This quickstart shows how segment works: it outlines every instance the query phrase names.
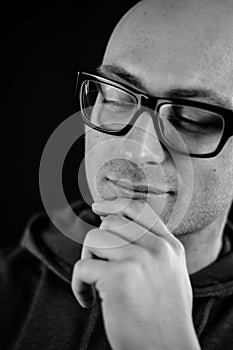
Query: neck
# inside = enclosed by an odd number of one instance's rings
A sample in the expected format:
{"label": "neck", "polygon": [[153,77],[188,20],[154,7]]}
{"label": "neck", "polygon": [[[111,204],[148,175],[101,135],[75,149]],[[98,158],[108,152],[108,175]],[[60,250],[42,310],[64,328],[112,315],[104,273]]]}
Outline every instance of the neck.
{"label": "neck", "polygon": [[178,237],[185,249],[186,254],[186,258],[188,271],[190,275],[200,270],[209,265],[217,259],[222,247],[222,240],[224,228],[226,224],[228,213],[227,211],[219,217],[207,227],[204,230],[190,234],[186,236]]}

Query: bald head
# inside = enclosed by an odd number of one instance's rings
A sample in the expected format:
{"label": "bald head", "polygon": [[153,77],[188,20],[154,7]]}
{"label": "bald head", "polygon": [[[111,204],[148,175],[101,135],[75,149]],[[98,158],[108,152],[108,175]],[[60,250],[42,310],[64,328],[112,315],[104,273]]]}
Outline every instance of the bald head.
{"label": "bald head", "polygon": [[231,103],[233,94],[233,0],[228,0],[153,0],[149,1],[143,1],[138,4],[125,15],[114,31],[108,45],[104,58],[104,64],[108,64],[122,67],[130,73],[140,78],[148,91],[155,94],[164,94],[169,89],[178,87],[187,88],[203,88],[213,90]]}

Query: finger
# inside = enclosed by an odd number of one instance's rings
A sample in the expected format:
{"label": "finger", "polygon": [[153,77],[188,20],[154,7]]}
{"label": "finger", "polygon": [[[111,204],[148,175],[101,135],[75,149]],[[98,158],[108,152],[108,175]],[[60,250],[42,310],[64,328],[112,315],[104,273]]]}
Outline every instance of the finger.
{"label": "finger", "polygon": [[170,232],[166,226],[155,212],[149,205],[146,201],[130,201],[124,198],[119,198],[112,202],[108,201],[98,202],[93,204],[92,209],[96,214],[101,215],[106,215],[115,213],[116,214],[120,214],[144,227],[149,231],[168,239],[174,239],[174,236]]}
{"label": "finger", "polygon": [[[181,242],[174,236],[170,234],[169,238],[164,236],[155,234],[149,231],[135,222],[128,219],[121,215],[117,214],[118,215],[109,215],[104,218],[100,227],[105,230],[119,236],[127,241],[131,243],[129,247],[125,256],[131,256],[131,259],[145,259],[147,255],[143,254],[145,250],[150,251],[154,254],[160,253],[164,256],[169,252],[171,248],[180,254],[184,255],[184,248]],[[137,250],[133,250],[134,245],[143,249]]]}
{"label": "finger", "polygon": [[100,226],[100,228],[111,232],[119,236],[129,242],[140,246],[147,249],[153,250],[158,247],[161,242],[162,237],[156,235],[137,223],[128,219],[121,215],[107,215],[103,220]]}
{"label": "finger", "polygon": [[102,260],[85,259],[77,261],[74,266],[72,274],[72,278],[71,287],[74,294],[76,298],[82,307],[86,308],[90,308],[95,304],[96,298],[96,294],[94,286],[101,277],[109,270],[110,264]]}
{"label": "finger", "polygon": [[100,229],[94,229],[89,231],[83,243],[84,247],[83,248],[83,257],[95,256],[101,259],[110,260],[115,260],[117,261],[125,259],[130,258],[140,253],[136,251],[138,248],[130,244],[130,242],[124,238],[117,235],[115,233],[108,230]]}
{"label": "finger", "polygon": [[[125,245],[127,242],[124,240],[114,237],[111,241],[111,235],[107,234],[107,237],[105,241],[105,233],[95,232],[88,232],[84,241],[81,255],[81,259],[94,259],[99,258],[111,260],[114,259],[120,259],[124,257],[126,252],[120,251],[115,251],[111,250],[111,252],[107,252],[106,247],[112,248],[113,247]],[[83,294],[82,303],[83,307],[91,307],[95,299],[95,289],[87,283],[83,283],[79,285],[80,299]],[[101,250],[97,247],[105,247]],[[93,248],[96,247],[96,249]],[[95,230],[98,231],[100,230]]]}
{"label": "finger", "polygon": [[[78,285],[79,294],[79,298],[78,299],[82,307],[88,308],[92,307],[95,303],[96,298],[96,294],[94,286],[86,283],[85,282],[81,283],[81,280]],[[92,259],[96,258],[92,252],[84,245],[83,246],[81,254],[81,260],[88,259]]]}

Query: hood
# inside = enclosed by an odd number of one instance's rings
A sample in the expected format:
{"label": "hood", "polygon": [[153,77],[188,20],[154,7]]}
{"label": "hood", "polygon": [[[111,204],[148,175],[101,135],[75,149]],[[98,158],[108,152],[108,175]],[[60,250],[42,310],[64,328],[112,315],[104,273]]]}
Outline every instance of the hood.
{"label": "hood", "polygon": [[[21,245],[28,250],[45,264],[50,269],[62,279],[68,283],[71,283],[72,271],[74,263],[80,259],[81,254],[82,244],[78,243],[67,237],[54,226],[46,214],[41,213],[34,216],[30,221],[23,237],[22,236]],[[232,225],[229,221],[224,229],[223,244],[223,248],[219,257],[216,261],[203,269],[191,275],[190,278],[193,289],[193,293],[194,297],[203,297],[216,296],[223,297],[233,294],[233,232]],[[71,220],[68,214],[65,210],[57,213],[55,217],[63,222],[67,227],[70,227],[70,232],[74,232],[79,238],[79,242],[83,242],[84,237],[90,228],[90,224],[94,226],[99,227],[101,221],[99,217],[93,213],[90,207],[84,201],[79,201],[73,205],[74,212],[82,219],[78,223]]]}

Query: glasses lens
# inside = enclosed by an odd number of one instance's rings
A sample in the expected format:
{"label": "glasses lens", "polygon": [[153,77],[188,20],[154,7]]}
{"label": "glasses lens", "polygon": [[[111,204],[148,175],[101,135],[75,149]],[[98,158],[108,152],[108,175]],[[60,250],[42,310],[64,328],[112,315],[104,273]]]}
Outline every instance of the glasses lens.
{"label": "glasses lens", "polygon": [[82,110],[85,116],[90,122],[96,126],[101,127],[108,130],[113,130],[117,131],[122,129],[129,123],[137,108],[137,100],[135,96],[121,89],[111,85],[101,82],[88,80],[83,83],[81,87],[81,104]]}
{"label": "glasses lens", "polygon": [[224,125],[224,120],[222,116],[213,112],[194,107],[175,104],[165,104],[160,107],[159,114],[159,122],[161,131],[164,137],[170,145],[178,150],[195,154],[200,154],[198,155],[214,152],[219,144],[223,133]]}

